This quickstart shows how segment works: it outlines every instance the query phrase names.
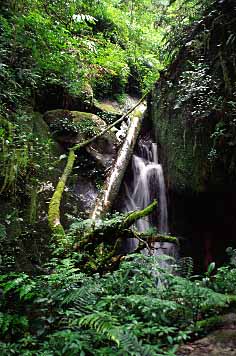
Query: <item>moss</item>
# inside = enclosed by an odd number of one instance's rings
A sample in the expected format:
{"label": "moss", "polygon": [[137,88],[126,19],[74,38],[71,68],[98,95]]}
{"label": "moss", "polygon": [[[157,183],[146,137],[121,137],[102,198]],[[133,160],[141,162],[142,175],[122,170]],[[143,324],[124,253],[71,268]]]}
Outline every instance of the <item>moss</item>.
{"label": "moss", "polygon": [[34,224],[36,223],[37,215],[37,196],[38,196],[37,192],[37,188],[36,186],[32,186],[30,192],[30,202],[28,210],[28,220],[29,224]]}
{"label": "moss", "polygon": [[137,109],[132,113],[132,117],[138,117],[140,120],[143,116],[143,111],[142,111],[138,109]]}
{"label": "moss", "polygon": [[47,139],[51,136],[50,133],[49,128],[45,121],[44,121],[42,116],[40,113],[36,112],[34,113],[32,113],[33,127],[33,132],[38,138],[43,139],[41,140]]}
{"label": "moss", "polygon": [[197,322],[194,329],[194,332],[205,332],[213,329],[221,324],[222,324],[222,316],[214,316],[207,319],[205,319],[198,321]]}
{"label": "moss", "polygon": [[7,137],[12,136],[12,124],[7,120],[1,117],[0,116],[0,121],[1,129],[5,130],[2,132],[1,133],[1,137]]}
{"label": "moss", "polygon": [[96,115],[91,113],[75,111],[71,111],[72,119],[75,123],[79,123],[81,120],[85,120],[85,119],[91,122],[91,123],[95,123],[99,126],[103,126],[106,124]]}
{"label": "moss", "polygon": [[59,120],[68,119],[76,123],[78,123],[82,120],[86,120],[85,119],[97,124],[98,125],[104,125],[104,122],[96,115],[92,113],[76,111],[72,111],[60,109],[55,109],[57,110],[53,110],[47,111],[44,115],[44,119],[46,123],[50,125],[55,122]]}
{"label": "moss", "polygon": [[26,170],[29,162],[29,149],[27,144],[25,142],[21,147],[17,147],[14,143],[14,134],[13,125],[6,120],[0,118],[0,122],[2,125],[2,131],[0,144],[1,146],[0,160],[1,166],[1,171],[0,176],[2,179],[2,184],[0,188],[0,193],[8,190],[11,194],[15,193],[17,180],[20,175],[26,174]]}
{"label": "moss", "polygon": [[157,200],[154,200],[153,202],[142,210],[138,211],[131,212],[131,213],[127,215],[123,224],[123,227],[126,228],[130,227],[135,221],[139,219],[147,216],[152,213],[157,206],[158,205]]}
{"label": "moss", "polygon": [[50,130],[53,134],[53,137],[59,142],[73,144],[77,143],[96,135],[98,133],[106,127],[106,123],[96,115],[91,113],[75,111],[61,110],[53,110],[45,113],[44,117],[45,121],[49,124]]}
{"label": "moss", "polygon": [[101,102],[96,101],[95,104],[95,108],[97,108],[102,111],[104,111],[108,113],[116,114],[120,114],[120,113],[112,104]]}
{"label": "moss", "polygon": [[208,168],[204,166],[203,162],[207,156],[208,148],[204,143],[200,133],[197,128],[191,128],[187,126],[183,120],[183,113],[173,111],[170,115],[169,108],[165,110],[158,100],[156,105],[154,103],[152,114],[157,140],[161,148],[161,160],[162,160],[169,184],[173,187],[180,191],[187,189],[199,192],[205,190],[205,176]]}
{"label": "moss", "polygon": [[102,129],[106,126],[105,122],[96,115],[89,113],[75,111],[71,111],[73,123],[75,124],[77,128],[77,132],[82,135],[84,135],[84,138],[88,138],[95,135],[96,134]]}
{"label": "moss", "polygon": [[73,150],[70,150],[68,157],[66,166],[64,171],[58,183],[54,193],[50,201],[48,215],[49,226],[56,237],[64,237],[65,233],[60,221],[60,207],[62,195],[64,191],[65,185],[70,174],[71,174],[76,156]]}
{"label": "moss", "polygon": [[[235,86],[235,60],[236,42],[230,42],[230,34],[235,33],[235,24],[232,13],[222,6],[217,10],[213,16],[206,17],[195,32],[191,41],[183,48],[166,73],[162,74],[152,97],[152,119],[154,124],[156,137],[160,147],[160,155],[167,175],[168,185],[178,191],[184,191],[200,192],[208,190],[225,190],[226,180],[234,190],[236,171],[235,143],[232,139],[235,135],[234,115],[228,106],[230,102],[235,108],[235,98],[233,94]],[[221,121],[225,122],[224,129],[221,134],[216,125]]]}
{"label": "moss", "polygon": [[69,110],[55,109],[57,110],[51,110],[46,112],[43,117],[47,124],[50,125],[54,122],[60,120],[58,119],[63,119],[69,117],[67,118],[71,118],[71,115]]}

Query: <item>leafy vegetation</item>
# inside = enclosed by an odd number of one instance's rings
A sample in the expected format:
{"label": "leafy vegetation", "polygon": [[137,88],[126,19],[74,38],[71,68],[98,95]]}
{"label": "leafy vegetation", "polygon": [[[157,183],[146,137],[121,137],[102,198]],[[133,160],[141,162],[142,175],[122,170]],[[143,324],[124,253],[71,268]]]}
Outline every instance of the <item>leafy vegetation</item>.
{"label": "leafy vegetation", "polygon": [[[120,103],[129,94],[138,96],[150,89],[162,70],[167,67],[184,44],[191,43],[193,29],[200,24],[205,12],[215,1],[183,0],[91,0],[8,0],[0,4],[0,192],[1,196],[0,231],[0,351],[1,355],[49,356],[54,355],[89,355],[174,356],[179,344],[202,332],[198,322],[219,314],[229,305],[231,298],[227,295],[236,293],[235,249],[229,249],[230,263],[216,269],[212,263],[203,277],[193,277],[194,261],[186,256],[175,267],[170,257],[146,256],[139,254],[124,256],[121,240],[136,237],[142,242],[136,252],[161,237],[154,229],[145,235],[129,230],[128,218],[133,214],[116,214],[100,221],[77,219],[77,211],[66,217],[63,207],[74,204],[65,200],[62,205],[63,243],[58,244],[59,236],[49,232],[47,212],[56,184],[60,180],[68,151],[74,164],[76,156],[68,143],[60,146],[52,140],[58,135],[80,135],[88,140],[100,131],[88,112],[96,113],[109,124],[116,121],[121,113],[97,112],[96,99],[114,98]],[[189,62],[189,68],[181,75],[178,85],[178,98],[175,109],[183,107],[197,120],[208,115],[212,108],[218,110],[220,98],[214,98],[219,86],[209,73],[209,64],[201,60],[197,63]],[[224,137],[230,147],[234,146],[235,120],[226,123],[220,121],[212,134],[213,148],[210,158],[215,161],[219,144]],[[225,104],[234,117],[235,102],[231,100],[234,92],[225,70],[224,76],[229,96]],[[57,111],[64,114],[47,126],[40,113]],[[82,152],[70,179],[87,164],[86,152]],[[232,32],[227,41],[228,46],[233,46],[236,36]],[[72,110],[80,110],[80,120],[73,120]],[[58,228],[58,216],[52,208],[52,220]],[[199,51],[199,43],[195,40],[194,49]],[[60,194],[65,190],[66,176]],[[57,200],[56,206],[58,214],[60,206]],[[97,170],[89,175],[99,175]],[[165,238],[177,240],[169,235]],[[85,179],[90,177],[85,171]],[[210,96],[205,100],[206,93]]]}
{"label": "leafy vegetation", "polygon": [[[75,267],[73,259],[53,260],[46,266],[44,275],[31,277],[24,273],[13,273],[1,276],[2,297],[1,302],[1,339],[0,349],[2,355],[16,354],[39,355],[168,355],[173,355],[177,345],[199,331],[198,326],[198,320],[214,316],[227,306],[229,300],[226,296],[204,286],[204,280],[192,281],[186,278],[177,276],[161,268],[161,260],[165,257],[147,257],[140,255],[131,255],[124,260],[118,270],[100,277],[98,275],[88,276]],[[218,280],[218,271],[213,280]]]}
{"label": "leafy vegetation", "polygon": [[[199,11],[203,4],[197,1],[175,0],[171,6],[169,1],[157,1],[147,0],[139,2],[134,0],[124,1],[95,1],[70,0],[64,5],[63,1],[58,0],[51,3],[45,0],[21,1],[17,4],[13,1],[9,0],[7,6],[2,9],[0,48],[2,85],[1,90],[1,100],[5,103],[13,105],[25,98],[44,90],[46,86],[59,85],[64,87],[66,97],[68,94],[82,96],[88,84],[92,86],[96,94],[104,96],[121,93],[125,91],[130,80],[131,90],[135,90],[134,85],[138,86],[137,90],[144,89],[157,78],[159,70],[167,64],[170,48],[160,47],[164,44],[170,46],[170,37],[175,40],[175,33],[184,37],[185,31],[179,30],[179,24],[183,29],[193,21],[199,19],[201,14],[209,3],[204,1],[204,8]],[[179,40],[175,46],[175,50],[183,43]]]}

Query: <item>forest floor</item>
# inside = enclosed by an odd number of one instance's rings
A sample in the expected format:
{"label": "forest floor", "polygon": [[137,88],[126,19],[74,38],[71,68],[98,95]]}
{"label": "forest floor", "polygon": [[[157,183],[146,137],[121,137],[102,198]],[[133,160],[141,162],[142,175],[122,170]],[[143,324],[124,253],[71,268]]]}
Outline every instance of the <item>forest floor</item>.
{"label": "forest floor", "polygon": [[205,355],[212,356],[236,356],[236,313],[230,313],[223,316],[222,323],[217,329],[213,331],[203,338],[197,340],[186,344],[180,347],[177,356],[201,356]]}

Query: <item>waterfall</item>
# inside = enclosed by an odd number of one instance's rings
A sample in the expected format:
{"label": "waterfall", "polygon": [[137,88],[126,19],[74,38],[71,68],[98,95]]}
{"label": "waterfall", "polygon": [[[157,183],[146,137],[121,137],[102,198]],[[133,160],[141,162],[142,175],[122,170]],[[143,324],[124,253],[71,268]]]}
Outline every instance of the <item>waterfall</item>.
{"label": "waterfall", "polygon": [[[138,220],[136,223],[136,227],[141,233],[151,228],[155,227],[161,234],[169,234],[168,219],[168,215],[165,183],[163,171],[162,167],[158,160],[158,153],[157,144],[152,142],[149,138],[140,138],[136,152],[138,152],[132,156],[131,171],[132,180],[128,183],[124,182],[125,196],[123,211],[128,211],[145,208],[149,204],[156,198],[158,201],[158,206],[157,210],[149,216]],[[168,254],[173,255],[173,244],[167,243],[154,243],[152,254]],[[132,239],[127,247],[129,251],[134,250],[138,243],[136,239]]]}

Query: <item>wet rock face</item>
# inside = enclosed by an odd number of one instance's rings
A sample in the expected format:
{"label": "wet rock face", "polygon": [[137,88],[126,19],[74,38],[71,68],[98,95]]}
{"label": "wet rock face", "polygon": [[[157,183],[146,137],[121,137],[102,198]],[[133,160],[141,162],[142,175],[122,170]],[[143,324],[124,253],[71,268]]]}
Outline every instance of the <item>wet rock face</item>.
{"label": "wet rock face", "polygon": [[151,108],[156,137],[160,146],[161,156],[169,187],[180,191],[205,192],[203,191],[224,189],[225,183],[235,186],[236,169],[235,136],[236,132],[235,117],[235,91],[236,69],[235,59],[236,47],[236,41],[232,41],[232,34],[236,32],[236,24],[234,20],[236,13],[235,0],[219,1],[197,27],[196,27],[177,57],[166,72],[162,74],[151,99]]}
{"label": "wet rock face", "polygon": [[80,210],[84,212],[85,214],[89,214],[91,211],[95,203],[98,194],[98,190],[95,184],[91,181],[89,181],[83,177],[78,177],[78,179],[75,185],[74,189],[74,193],[77,199],[77,203],[80,207]]}
{"label": "wet rock face", "polygon": [[[91,144],[78,151],[78,153],[72,177],[71,176],[68,185],[68,192],[63,199],[62,204],[62,210],[70,211],[73,216],[83,215],[83,217],[88,217],[95,202],[99,190],[102,186],[107,173],[110,169],[117,154],[119,145],[114,132],[107,132]],[[86,140],[95,136],[104,130],[107,126],[106,122],[97,115],[91,113],[58,109],[49,111],[44,114],[44,119],[49,126],[53,138],[63,147],[67,149]],[[63,222],[64,226],[68,225],[66,218]]]}

